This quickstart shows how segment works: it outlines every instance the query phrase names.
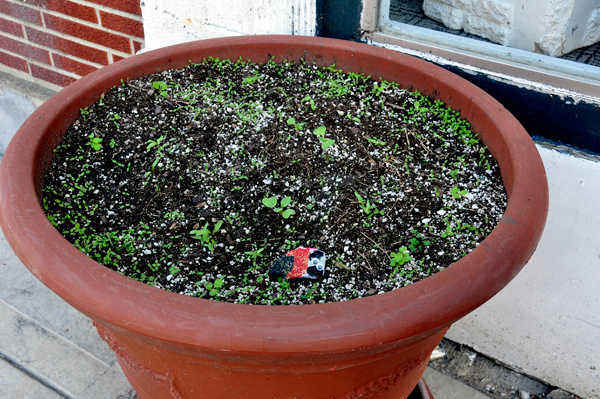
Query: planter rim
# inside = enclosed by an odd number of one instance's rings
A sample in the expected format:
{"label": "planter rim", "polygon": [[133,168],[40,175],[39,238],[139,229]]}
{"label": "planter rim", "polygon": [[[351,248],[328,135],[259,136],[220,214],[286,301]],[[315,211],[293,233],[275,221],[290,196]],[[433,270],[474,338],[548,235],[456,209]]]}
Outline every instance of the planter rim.
{"label": "planter rim", "polygon": [[[544,227],[548,205],[548,190],[543,164],[529,135],[510,113],[488,94],[465,80],[437,66],[411,56],[366,44],[314,37],[282,36],[243,36],[191,42],[146,52],[112,64],[80,79],[50,98],[29,117],[13,138],[0,165],[0,224],[9,243],[17,255],[36,277],[74,307],[100,323],[119,329],[132,331],[144,339],[157,339],[201,350],[237,350],[249,353],[295,353],[299,355],[320,352],[350,351],[417,337],[446,327],[485,302],[511,281],[533,254]],[[348,65],[339,68],[353,72],[354,60],[369,58],[373,64],[395,63],[417,78],[414,87],[431,80],[446,91],[437,94],[448,104],[457,101],[470,105],[460,111],[468,117],[484,112],[495,128],[504,135],[489,142],[490,149],[500,164],[508,194],[508,206],[502,219],[494,230],[475,250],[446,269],[424,280],[391,292],[344,302],[295,306],[240,305],[188,297],[149,286],[123,276],[97,263],[71,245],[48,221],[38,200],[39,188],[35,179],[47,165],[39,160],[50,155],[43,144],[49,141],[55,147],[64,131],[79,114],[78,110],[99,100],[101,94],[127,77],[134,79],[144,75],[149,68],[169,68],[189,59],[197,62],[212,52],[236,54],[250,49],[270,55],[270,48],[289,48],[290,59],[299,53],[324,65],[336,60]]]}

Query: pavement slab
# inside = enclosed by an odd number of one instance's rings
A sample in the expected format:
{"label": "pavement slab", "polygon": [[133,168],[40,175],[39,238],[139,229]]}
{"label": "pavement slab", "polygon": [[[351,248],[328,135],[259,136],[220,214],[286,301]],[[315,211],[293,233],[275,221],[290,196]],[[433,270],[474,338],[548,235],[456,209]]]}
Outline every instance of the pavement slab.
{"label": "pavement slab", "polygon": [[423,379],[429,387],[435,399],[489,399],[489,397],[482,393],[477,391],[465,384],[453,378],[433,369],[428,367],[423,375]]}
{"label": "pavement slab", "polygon": [[31,377],[16,366],[5,360],[0,359],[0,384],[0,398],[38,399],[42,398],[47,399],[64,399],[64,397],[53,390],[44,385],[39,381]]}
{"label": "pavement slab", "polygon": [[468,346],[518,371],[588,399],[600,399],[600,289],[600,211],[597,204],[600,194],[600,163],[598,157],[576,156],[538,146],[545,166],[549,184],[550,200],[547,224],[535,254],[516,278],[497,295],[481,307],[453,325],[446,335],[448,339]]}
{"label": "pavement slab", "polygon": [[[5,361],[0,360],[3,368],[9,367],[10,374],[0,373],[0,398],[20,398],[24,396],[8,394],[12,392],[45,392],[49,390],[61,398],[102,399],[131,398],[134,392],[120,368],[115,355],[100,338],[90,320],[62,300],[35,278],[18,259],[6,241],[4,235],[0,234],[0,327],[0,355]],[[34,397],[41,398],[53,398],[45,393]]]}

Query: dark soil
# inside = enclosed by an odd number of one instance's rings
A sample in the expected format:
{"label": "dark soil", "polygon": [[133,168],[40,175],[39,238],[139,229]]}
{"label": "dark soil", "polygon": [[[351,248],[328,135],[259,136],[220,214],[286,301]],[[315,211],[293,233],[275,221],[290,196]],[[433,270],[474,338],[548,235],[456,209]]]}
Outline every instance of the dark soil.
{"label": "dark soil", "polygon": [[[215,59],[180,70],[164,71],[114,88],[76,120],[57,149],[45,179],[43,204],[50,221],[73,244],[99,262],[136,280],[178,293],[229,302],[260,304],[296,304],[339,301],[386,292],[413,283],[445,268],[475,248],[493,228],[504,212],[506,199],[497,164],[470,129],[470,125],[445,105],[387,83],[326,68],[291,63],[259,65]],[[318,248],[327,254],[326,269],[314,279],[288,279],[269,274],[273,260],[298,247]],[[278,199],[274,208],[266,205],[271,197]]]}

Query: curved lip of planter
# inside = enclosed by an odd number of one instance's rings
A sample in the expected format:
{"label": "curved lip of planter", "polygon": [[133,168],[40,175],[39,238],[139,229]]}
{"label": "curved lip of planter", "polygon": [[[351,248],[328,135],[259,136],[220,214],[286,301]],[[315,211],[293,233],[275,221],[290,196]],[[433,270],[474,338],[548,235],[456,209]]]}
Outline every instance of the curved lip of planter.
{"label": "curved lip of planter", "polygon": [[[484,303],[506,285],[531,257],[543,231],[548,207],[548,191],[544,168],[536,148],[527,133],[511,114],[489,95],[463,79],[432,64],[397,52],[360,43],[312,37],[280,36],[254,36],[206,40],[178,45],[144,53],[100,69],[65,88],[37,109],[22,126],[10,144],[0,165],[0,224],[10,244],[18,256],[37,278],[65,300],[88,316],[118,330],[130,330],[149,343],[156,339],[201,351],[239,351],[251,354],[291,354],[332,353],[379,347],[394,347],[396,341],[417,339],[447,326]],[[165,291],[134,281],[97,263],[71,245],[47,220],[38,199],[40,171],[44,171],[51,154],[44,142],[56,146],[63,133],[79,115],[79,109],[90,105],[99,99],[101,94],[127,77],[134,79],[157,70],[182,67],[190,59],[196,63],[220,49],[218,57],[236,59],[257,50],[267,54],[271,48],[279,48],[289,59],[300,54],[326,65],[340,59],[345,70],[357,72],[352,60],[370,57],[374,66],[386,74],[388,59],[403,65],[403,75],[411,75],[416,89],[433,80],[438,91],[448,93],[438,96],[451,106],[459,104],[465,118],[486,119],[487,126],[479,132],[500,164],[509,199],[505,214],[496,228],[475,250],[446,269],[422,281],[391,292],[344,302],[295,306],[242,305],[205,300]],[[486,130],[503,130],[506,136],[487,139]],[[475,127],[480,121],[470,120]]]}

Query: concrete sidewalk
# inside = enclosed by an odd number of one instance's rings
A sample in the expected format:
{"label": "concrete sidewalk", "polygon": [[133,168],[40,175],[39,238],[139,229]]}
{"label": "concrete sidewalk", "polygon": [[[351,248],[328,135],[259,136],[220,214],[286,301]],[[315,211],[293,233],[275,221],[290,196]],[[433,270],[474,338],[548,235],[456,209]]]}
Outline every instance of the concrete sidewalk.
{"label": "concrete sidewalk", "polygon": [[[459,345],[450,360],[433,363],[424,376],[437,399],[501,397],[528,398],[526,386],[538,386],[540,396],[560,387],[565,390],[550,394],[547,398],[569,398],[565,391],[590,399],[600,398],[600,344],[600,243],[597,238],[600,232],[600,212],[596,204],[600,194],[600,163],[598,158],[579,153],[572,154],[538,145],[548,176],[550,191],[550,209],[546,229],[536,253],[520,274],[500,293],[486,304],[454,325],[445,337]],[[88,319],[65,303],[33,277],[17,258],[0,234],[0,353],[0,399],[41,398],[132,398],[135,394],[120,369],[114,354],[100,338]],[[32,110],[30,101],[5,90],[0,93],[0,104],[9,103],[7,115],[21,115],[12,108],[22,106]],[[505,370],[483,373],[488,368],[498,367],[497,362],[542,382],[536,382]],[[464,384],[461,380],[467,381],[479,391]],[[497,390],[497,386],[505,386],[505,391]],[[449,377],[435,369],[454,375]]]}

